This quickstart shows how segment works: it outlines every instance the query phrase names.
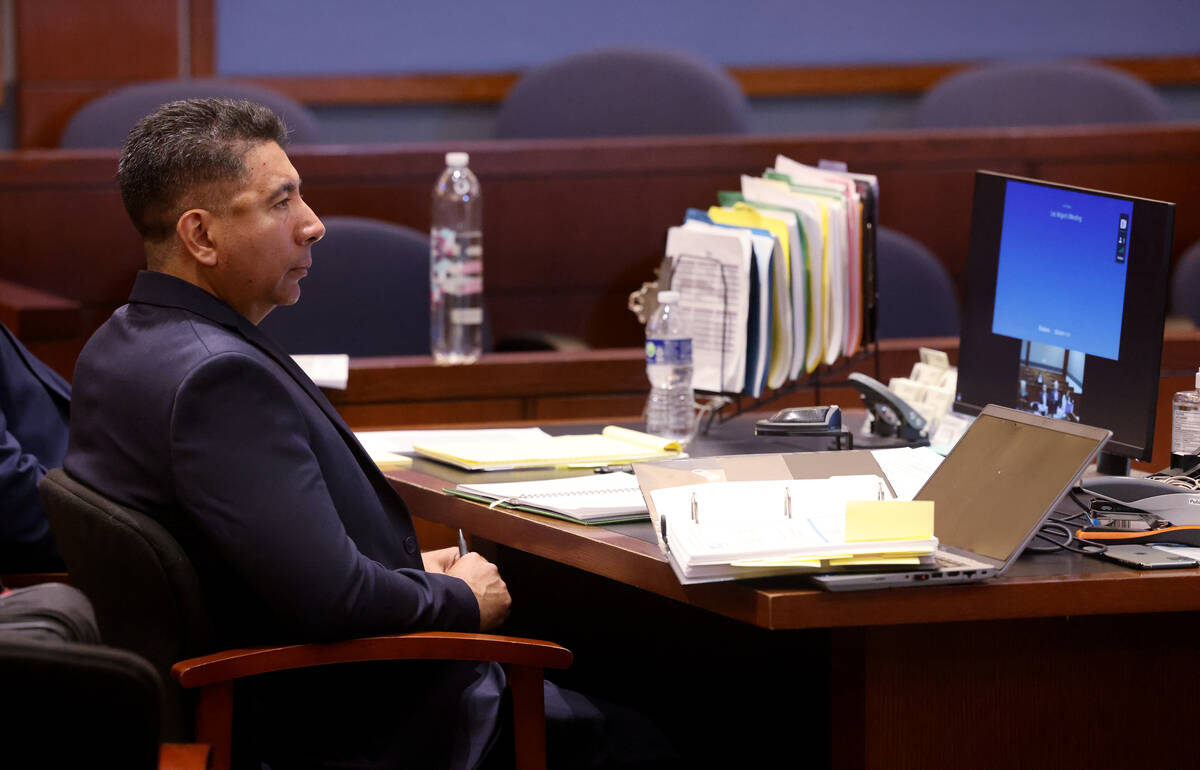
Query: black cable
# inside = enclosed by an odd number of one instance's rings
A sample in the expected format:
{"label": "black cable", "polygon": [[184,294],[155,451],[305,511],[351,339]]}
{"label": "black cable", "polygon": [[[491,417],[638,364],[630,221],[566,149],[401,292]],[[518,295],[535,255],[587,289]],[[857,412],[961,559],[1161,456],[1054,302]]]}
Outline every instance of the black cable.
{"label": "black cable", "polygon": [[[1058,521],[1048,520],[1041,527],[1026,547],[1026,551],[1036,553],[1051,553],[1063,550],[1088,555],[1101,554],[1107,550],[1106,545],[1079,540],[1065,523]],[[1035,544],[1040,540],[1045,541],[1045,544]]]}

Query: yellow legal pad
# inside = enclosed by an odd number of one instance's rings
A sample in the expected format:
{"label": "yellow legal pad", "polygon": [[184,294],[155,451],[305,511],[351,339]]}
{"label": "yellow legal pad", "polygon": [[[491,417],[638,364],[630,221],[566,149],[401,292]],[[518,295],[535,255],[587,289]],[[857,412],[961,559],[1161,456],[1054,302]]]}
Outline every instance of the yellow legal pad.
{"label": "yellow legal pad", "polygon": [[608,426],[599,434],[568,435],[516,440],[493,440],[447,439],[414,444],[413,449],[419,455],[470,470],[502,470],[545,467],[583,467],[677,458],[681,455],[681,447],[677,441],[616,426]]}

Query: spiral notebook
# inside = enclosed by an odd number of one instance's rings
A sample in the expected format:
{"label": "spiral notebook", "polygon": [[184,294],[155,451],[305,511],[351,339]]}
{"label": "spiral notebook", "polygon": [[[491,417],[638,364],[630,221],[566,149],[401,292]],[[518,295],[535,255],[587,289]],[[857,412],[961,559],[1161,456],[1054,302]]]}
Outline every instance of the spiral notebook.
{"label": "spiral notebook", "polygon": [[625,472],[618,472],[542,480],[477,484],[460,484],[454,489],[446,489],[449,494],[498,507],[543,515],[586,524],[606,524],[631,521],[647,520],[650,516],[635,475]]}

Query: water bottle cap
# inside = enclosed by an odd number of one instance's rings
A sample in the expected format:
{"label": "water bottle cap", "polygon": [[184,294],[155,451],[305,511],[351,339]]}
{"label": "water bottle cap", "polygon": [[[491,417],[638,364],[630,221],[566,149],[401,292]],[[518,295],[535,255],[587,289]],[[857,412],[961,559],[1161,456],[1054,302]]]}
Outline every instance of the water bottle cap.
{"label": "water bottle cap", "polygon": [[660,290],[658,293],[658,301],[660,304],[675,303],[680,300],[680,292],[676,290]]}
{"label": "water bottle cap", "polygon": [[458,168],[467,167],[469,160],[469,154],[465,152],[448,152],[445,156],[445,162],[447,166]]}

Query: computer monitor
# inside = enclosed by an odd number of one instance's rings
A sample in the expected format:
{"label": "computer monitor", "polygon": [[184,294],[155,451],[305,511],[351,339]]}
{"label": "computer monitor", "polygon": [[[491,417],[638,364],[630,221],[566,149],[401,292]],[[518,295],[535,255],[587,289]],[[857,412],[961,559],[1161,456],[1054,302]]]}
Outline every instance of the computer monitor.
{"label": "computer monitor", "polygon": [[954,411],[974,415],[990,403],[1109,429],[1113,434],[1100,458],[1101,473],[1127,474],[1131,459],[1149,460],[1152,452],[1173,232],[1174,204],[983,171],[976,172]]}

